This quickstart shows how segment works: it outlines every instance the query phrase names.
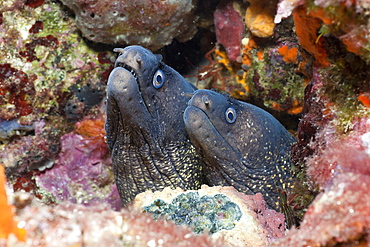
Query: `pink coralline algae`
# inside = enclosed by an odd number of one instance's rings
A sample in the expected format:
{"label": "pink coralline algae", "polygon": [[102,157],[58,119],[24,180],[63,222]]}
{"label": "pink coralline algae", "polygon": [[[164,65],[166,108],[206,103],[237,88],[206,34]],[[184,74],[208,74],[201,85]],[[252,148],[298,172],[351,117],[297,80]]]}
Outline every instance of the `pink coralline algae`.
{"label": "pink coralline algae", "polygon": [[190,246],[200,246],[205,247],[209,246],[218,247],[224,246],[220,241],[216,242],[211,239],[208,234],[196,235],[187,227],[180,227],[171,222],[162,220],[155,221],[150,215],[124,209],[119,212],[113,210],[105,203],[88,207],[83,205],[79,205],[68,202],[53,206],[41,204],[32,198],[27,194],[21,193],[11,194],[16,208],[16,218],[23,230],[27,232],[25,242],[20,242],[16,238],[12,237],[0,240],[0,246],[10,246],[17,247],[36,246],[40,247],[55,246],[65,247],[76,246],[88,246],[92,247],[97,246],[160,246],[164,247],[177,246],[181,247]]}
{"label": "pink coralline algae", "polygon": [[370,183],[369,185],[370,178],[369,174],[358,174],[351,172],[347,172],[339,175],[333,179],[331,186],[327,188],[325,192],[317,197],[311,205],[305,215],[301,224],[300,229],[293,229],[289,231],[286,237],[276,242],[274,246],[367,246],[370,241],[370,216],[369,212],[370,204]]}
{"label": "pink coralline algae", "polygon": [[370,133],[370,120],[366,118],[356,119],[354,123],[353,130],[348,134],[340,137],[334,133],[333,127],[328,126],[322,130],[316,135],[317,141],[325,147],[319,147],[317,155],[314,155],[307,160],[308,166],[308,173],[322,188],[326,188],[338,174],[352,172],[356,174],[362,174],[370,176],[370,158],[368,150],[369,149],[368,138],[368,133]]}
{"label": "pink coralline algae", "polygon": [[241,41],[244,35],[244,29],[245,29],[242,17],[241,16],[238,11],[234,9],[234,2],[229,0],[222,0],[214,13],[214,25],[215,23],[217,41],[224,46],[228,57],[231,62],[236,62],[241,59],[240,48],[241,50]]}
{"label": "pink coralline algae", "polygon": [[96,203],[109,202],[113,208],[120,209],[120,199],[114,181],[113,174],[109,165],[110,161],[106,154],[106,149],[102,149],[99,142],[95,142],[73,133],[69,133],[64,135],[61,139],[61,151],[52,169],[48,169],[36,176],[36,180],[39,186],[53,195],[57,201],[69,201],[86,205],[90,205]]}
{"label": "pink coralline algae", "polygon": [[322,191],[315,199],[309,207],[304,217],[299,229],[294,229],[288,232],[287,236],[279,240],[274,246],[368,246],[370,239],[370,192],[370,151],[370,120],[366,117],[353,119],[352,128],[350,132],[340,135],[336,130],[336,126],[333,126],[333,122],[328,123],[325,127],[318,125],[320,128],[315,135],[315,141],[309,144],[316,150],[307,160],[308,174],[320,187]]}
{"label": "pink coralline algae", "polygon": [[[60,150],[59,135],[54,129],[46,127],[46,124],[44,120],[36,121],[31,125],[34,130],[34,135],[21,136],[13,141],[10,145],[6,145],[0,152],[0,160],[4,166],[14,169],[16,174],[24,174],[33,170],[43,170],[48,167],[51,167]],[[15,131],[19,133],[21,131],[17,130]]]}
{"label": "pink coralline algae", "polygon": [[186,41],[193,37],[196,31],[196,27],[195,23],[197,19],[194,13],[195,7],[192,0],[182,0],[172,1],[168,0],[162,1],[136,1],[118,0],[112,1],[108,0],[98,1],[74,0],[62,0],[63,3],[74,11],[76,15],[76,24],[86,38],[95,42],[119,44],[137,44],[155,50],[171,43],[173,38],[175,38],[181,41]]}

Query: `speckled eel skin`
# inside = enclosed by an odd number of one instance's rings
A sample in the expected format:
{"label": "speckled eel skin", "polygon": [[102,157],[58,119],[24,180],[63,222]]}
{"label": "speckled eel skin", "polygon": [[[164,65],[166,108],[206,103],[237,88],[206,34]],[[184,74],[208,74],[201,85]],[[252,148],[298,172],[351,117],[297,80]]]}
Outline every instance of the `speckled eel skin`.
{"label": "speckled eel skin", "polygon": [[184,120],[187,131],[201,158],[205,162],[204,173],[211,185],[219,185],[223,186],[230,185],[234,187],[239,191],[247,194],[262,193],[268,205],[275,210],[280,211],[279,198],[279,189],[284,191],[292,187],[292,165],[290,159],[290,148],[294,140],[293,136],[269,113],[253,105],[236,100],[228,96],[209,90],[197,90],[190,100],[184,114]]}
{"label": "speckled eel skin", "polygon": [[147,190],[160,190],[166,187],[174,188],[178,187],[187,190],[200,188],[202,177],[202,168],[194,147],[191,143],[185,129],[183,118],[183,113],[187,105],[188,98],[182,95],[192,93],[197,89],[173,69],[162,62],[161,57],[140,46],[130,46],[123,49],[119,48],[114,50],[120,53],[115,63],[115,67],[109,76],[107,88],[107,118],[105,126],[107,134],[107,143],[110,150],[116,182],[123,205],[127,205],[137,194]]}
{"label": "speckled eel skin", "polygon": [[148,190],[160,190],[165,187],[180,188],[187,190],[200,188],[204,178],[209,185],[233,186],[238,190],[247,194],[262,193],[270,208],[280,211],[279,202],[279,189],[285,190],[291,186],[291,176],[290,147],[294,139],[290,133],[271,115],[258,107],[232,99],[231,97],[207,90],[198,90],[174,70],[161,61],[161,57],[140,46],[130,46],[123,49],[114,49],[120,54],[110,75],[107,88],[107,118],[106,122],[107,142],[110,150],[117,185],[123,204],[127,205],[138,193]]}

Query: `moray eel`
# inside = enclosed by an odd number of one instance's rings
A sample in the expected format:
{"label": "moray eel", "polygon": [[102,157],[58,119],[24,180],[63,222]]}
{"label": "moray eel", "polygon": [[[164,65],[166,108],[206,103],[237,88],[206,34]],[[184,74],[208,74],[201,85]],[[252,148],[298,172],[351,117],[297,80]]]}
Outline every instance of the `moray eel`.
{"label": "moray eel", "polygon": [[110,151],[117,186],[123,205],[127,205],[137,194],[147,190],[160,190],[166,187],[174,188],[178,187],[187,190],[200,188],[202,177],[202,167],[194,147],[191,143],[187,134],[182,117],[189,99],[182,95],[192,93],[197,89],[173,69],[163,63],[161,55],[156,55],[141,46],[131,46],[124,48],[117,48],[113,50],[120,53],[115,63],[115,67],[110,74],[107,86],[107,119],[105,124],[107,143]]}
{"label": "moray eel", "polygon": [[269,207],[280,212],[279,199],[279,189],[285,190],[292,186],[292,165],[290,161],[290,148],[294,140],[293,136],[269,113],[253,105],[236,100],[228,96],[209,90],[197,90],[192,97],[184,113],[184,120],[187,132],[205,164],[204,173],[210,184],[224,186],[231,185],[239,191],[247,194],[262,193]]}

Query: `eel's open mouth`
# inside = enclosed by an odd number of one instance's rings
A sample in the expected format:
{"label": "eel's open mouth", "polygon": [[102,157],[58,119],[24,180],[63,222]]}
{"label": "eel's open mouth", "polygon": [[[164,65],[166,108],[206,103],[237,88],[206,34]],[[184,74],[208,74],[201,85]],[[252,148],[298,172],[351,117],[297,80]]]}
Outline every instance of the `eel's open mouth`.
{"label": "eel's open mouth", "polygon": [[134,69],[130,66],[122,62],[118,62],[115,67],[121,67],[125,69],[131,73],[134,77],[137,82],[138,82],[138,78]]}

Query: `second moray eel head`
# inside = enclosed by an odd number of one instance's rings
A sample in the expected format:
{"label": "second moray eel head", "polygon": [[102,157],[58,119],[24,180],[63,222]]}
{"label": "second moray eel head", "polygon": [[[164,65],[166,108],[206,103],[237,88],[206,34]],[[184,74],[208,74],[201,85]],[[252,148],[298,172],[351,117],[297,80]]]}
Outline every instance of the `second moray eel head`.
{"label": "second moray eel head", "polygon": [[279,200],[279,189],[285,189],[291,185],[292,174],[290,158],[290,147],[294,140],[293,136],[269,113],[253,105],[236,100],[228,96],[209,90],[197,90],[189,102],[184,114],[184,120],[187,132],[205,164],[204,173],[211,185],[232,185],[238,190],[247,194],[262,193],[267,203],[270,207],[280,211],[278,204]]}

